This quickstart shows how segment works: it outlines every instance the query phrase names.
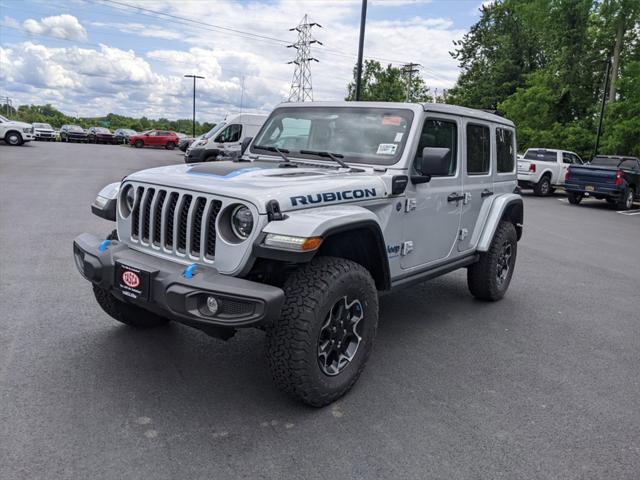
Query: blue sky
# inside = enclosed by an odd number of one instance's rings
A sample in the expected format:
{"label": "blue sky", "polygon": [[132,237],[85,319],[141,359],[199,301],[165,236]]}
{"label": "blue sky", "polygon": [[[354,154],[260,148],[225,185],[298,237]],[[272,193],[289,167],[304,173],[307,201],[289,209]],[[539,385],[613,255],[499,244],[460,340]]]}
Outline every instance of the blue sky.
{"label": "blue sky", "polygon": [[[344,97],[356,57],[360,11],[360,0],[304,1],[285,0],[269,1],[71,0],[30,1],[0,0],[0,95],[12,97],[13,103],[51,103],[70,115],[103,115],[111,111],[123,114],[173,118],[190,116],[191,84],[181,76],[185,73],[197,73],[207,77],[199,86],[198,111],[203,120],[217,120],[229,112],[244,111],[266,112],[286,97],[293,70],[286,62],[293,58],[294,50],[286,48],[287,42],[295,42],[295,32],[287,31],[307,13],[324,28],[314,30],[314,36],[324,44],[313,48],[313,54],[321,62],[312,66],[315,100],[338,100]],[[440,91],[453,85],[458,73],[457,65],[449,55],[453,40],[459,39],[478,18],[479,0],[369,0],[365,55],[388,62],[418,62],[427,85]]]}

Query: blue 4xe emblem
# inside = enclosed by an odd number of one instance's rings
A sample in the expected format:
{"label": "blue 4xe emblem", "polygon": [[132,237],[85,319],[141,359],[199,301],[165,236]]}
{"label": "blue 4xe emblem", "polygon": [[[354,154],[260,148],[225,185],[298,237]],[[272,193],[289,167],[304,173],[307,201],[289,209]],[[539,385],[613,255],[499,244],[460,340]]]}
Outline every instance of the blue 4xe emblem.
{"label": "blue 4xe emblem", "polygon": [[387,250],[388,258],[396,257],[400,254],[401,246],[398,244],[394,245],[389,245],[387,246]]}

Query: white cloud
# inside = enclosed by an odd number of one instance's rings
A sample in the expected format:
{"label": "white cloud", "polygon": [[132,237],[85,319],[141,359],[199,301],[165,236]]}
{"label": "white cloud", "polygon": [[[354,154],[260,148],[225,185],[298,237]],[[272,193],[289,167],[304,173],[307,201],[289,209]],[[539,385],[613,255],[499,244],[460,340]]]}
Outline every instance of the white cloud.
{"label": "white cloud", "polygon": [[45,17],[38,21],[33,19],[29,19],[23,22],[22,27],[28,33],[35,35],[45,35],[63,39],[80,40],[86,39],[87,33],[85,29],[80,23],[76,17],[67,14]]}
{"label": "white cloud", "polygon": [[[60,107],[86,115],[102,115],[112,111],[123,114],[173,118],[190,116],[192,83],[182,76],[187,73],[203,74],[207,79],[198,82],[198,112],[205,120],[217,120],[227,112],[239,110],[241,99],[244,110],[267,111],[287,97],[294,68],[286,63],[295,57],[295,51],[285,47],[296,40],[296,32],[289,31],[307,12],[311,21],[320,23],[324,28],[314,29],[314,36],[325,45],[314,45],[311,53],[321,61],[311,65],[315,100],[339,100],[344,98],[356,59],[358,42],[360,0],[330,2],[330,8],[323,2],[296,2],[282,0],[267,4],[258,2],[240,3],[230,0],[219,0],[213,6],[206,2],[183,2],[176,11],[176,1],[156,0],[152,6],[144,0],[127,0],[131,4],[159,11],[168,11],[209,25],[168,19],[153,15],[143,15],[130,8],[114,8],[108,20],[86,23],[92,39],[97,37],[111,44],[94,47],[53,48],[28,42],[0,50],[0,78],[3,88],[23,103],[61,102]],[[461,38],[465,31],[454,27],[450,19],[429,16],[429,6],[412,10],[421,14],[405,19],[369,20],[366,31],[365,58],[374,57],[395,63],[412,61],[422,65],[421,72],[430,88],[451,88],[458,74],[457,65],[448,53],[454,40]],[[403,0],[391,2],[381,0],[372,7],[387,8],[388,4],[430,3],[426,1]],[[225,30],[211,25],[234,29],[276,39],[258,38]],[[121,34],[126,49],[114,48],[111,39]],[[64,91],[64,99],[59,101],[51,94],[55,91]],[[155,43],[157,47],[145,52],[138,49]],[[46,18],[36,24],[42,28]]]}

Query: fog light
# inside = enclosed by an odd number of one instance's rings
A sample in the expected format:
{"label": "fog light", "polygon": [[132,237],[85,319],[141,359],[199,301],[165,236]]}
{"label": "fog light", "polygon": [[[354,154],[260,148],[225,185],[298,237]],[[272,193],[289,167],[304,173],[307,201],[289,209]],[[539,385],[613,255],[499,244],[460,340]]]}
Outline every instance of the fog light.
{"label": "fog light", "polygon": [[214,315],[216,314],[219,308],[219,305],[217,299],[213,296],[207,296],[206,301],[206,308],[209,314]]}

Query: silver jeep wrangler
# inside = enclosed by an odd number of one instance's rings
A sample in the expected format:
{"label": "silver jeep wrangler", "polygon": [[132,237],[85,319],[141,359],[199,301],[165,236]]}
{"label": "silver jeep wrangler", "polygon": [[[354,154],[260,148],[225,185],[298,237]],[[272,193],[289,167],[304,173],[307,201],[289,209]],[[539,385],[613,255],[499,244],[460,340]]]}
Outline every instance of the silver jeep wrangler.
{"label": "silver jeep wrangler", "polygon": [[266,331],[268,361],[277,387],[311,406],[327,405],[348,391],[360,376],[371,350],[378,324],[378,294],[466,267],[470,293],[481,300],[498,300],[505,294],[514,270],[518,241],[522,235],[523,203],[516,186],[516,144],[514,123],[490,113],[448,105],[357,102],[283,104],[275,108],[254,139],[245,139],[239,160],[156,168],[134,173],[102,190],[91,208],[97,215],[116,222],[117,228],[106,240],[86,233],[74,239],[74,257],[80,273],[91,282],[98,304],[116,320],[135,327],[153,327],[174,320],[226,340],[239,328],[257,327]]}

